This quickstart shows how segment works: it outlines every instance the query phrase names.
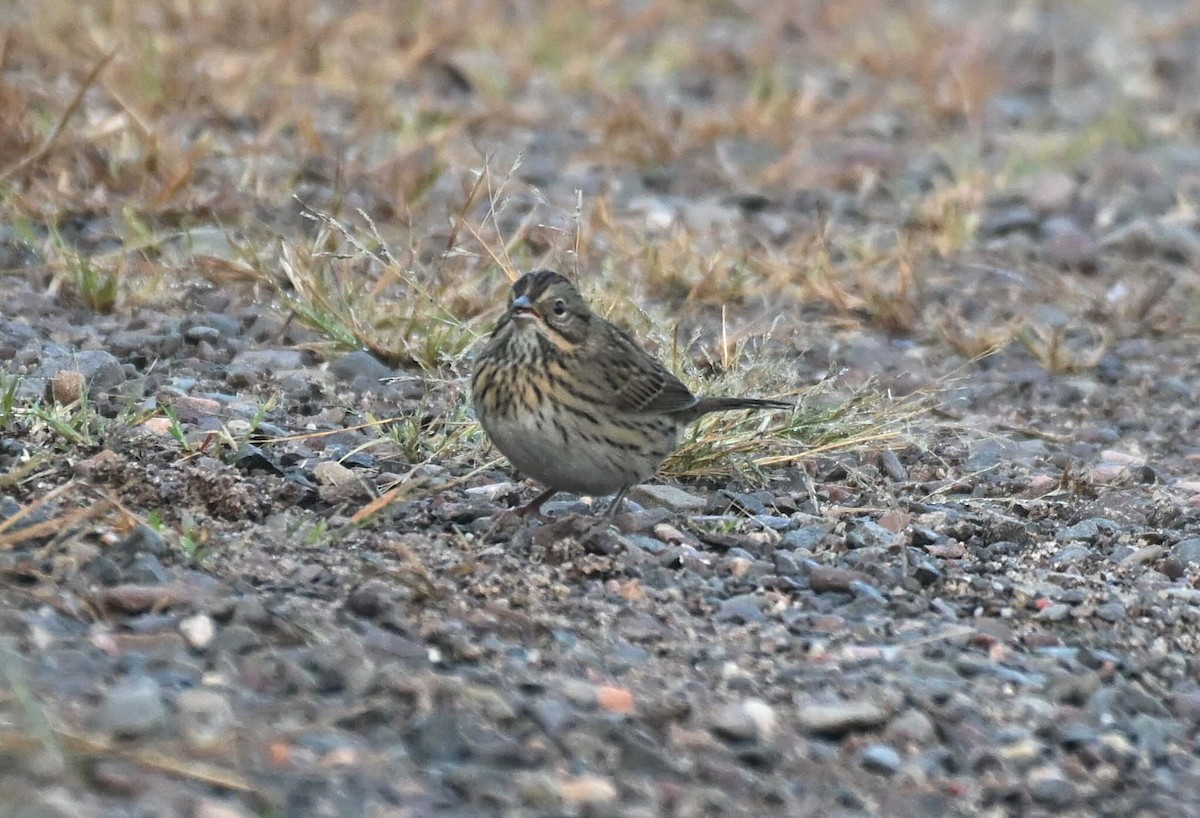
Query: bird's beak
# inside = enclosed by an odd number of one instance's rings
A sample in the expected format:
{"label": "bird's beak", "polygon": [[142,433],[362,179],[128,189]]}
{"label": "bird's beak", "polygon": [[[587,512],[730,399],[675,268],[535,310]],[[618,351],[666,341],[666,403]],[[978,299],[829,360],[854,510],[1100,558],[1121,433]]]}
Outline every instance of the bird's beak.
{"label": "bird's beak", "polygon": [[529,319],[536,317],[533,301],[526,295],[522,295],[513,300],[510,310],[514,317]]}

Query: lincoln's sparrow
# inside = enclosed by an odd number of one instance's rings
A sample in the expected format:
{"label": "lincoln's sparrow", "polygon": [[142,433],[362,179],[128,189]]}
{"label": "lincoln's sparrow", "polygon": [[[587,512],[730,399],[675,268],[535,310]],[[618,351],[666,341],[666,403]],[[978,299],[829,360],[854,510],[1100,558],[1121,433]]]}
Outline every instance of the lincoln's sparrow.
{"label": "lincoln's sparrow", "polygon": [[654,474],[663,460],[677,447],[681,428],[706,413],[746,408],[792,408],[788,403],[770,400],[694,396],[687,387],[622,330],[593,312],[570,281],[552,271],[542,270],[524,275],[513,284],[507,308],[477,362],[472,385],[474,408],[485,432],[517,470],[550,488],[520,511],[524,514],[537,511],[543,502],[559,490],[597,495],[617,493],[607,513],[615,513],[631,487]]}

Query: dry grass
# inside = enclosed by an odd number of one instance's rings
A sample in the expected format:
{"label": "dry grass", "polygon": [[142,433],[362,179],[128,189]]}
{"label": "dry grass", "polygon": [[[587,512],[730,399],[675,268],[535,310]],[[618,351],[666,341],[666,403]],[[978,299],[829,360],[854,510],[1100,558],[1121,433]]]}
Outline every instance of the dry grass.
{"label": "dry grass", "polygon": [[[691,3],[681,0],[496,3],[378,0],[347,6],[316,0],[267,0],[253,4],[18,1],[8,7],[0,47],[0,194],[0,221],[38,254],[47,285],[90,310],[115,313],[177,298],[181,283],[201,278],[259,296],[322,332],[324,353],[364,347],[388,362],[444,378],[459,372],[495,314],[499,293],[516,272],[544,264],[575,276],[604,312],[665,350],[684,332],[712,339],[723,321],[745,337],[767,334],[800,346],[814,314],[836,327],[942,343],[968,360],[1011,341],[1053,372],[1093,367],[1112,335],[1079,331],[1100,285],[1081,285],[1065,328],[1046,327],[1021,311],[1023,303],[1060,303],[1061,292],[1040,280],[1016,296],[1002,291],[980,311],[961,302],[988,198],[1048,167],[1079,168],[1107,151],[1136,149],[1152,136],[1127,66],[1105,65],[1118,98],[1084,127],[1012,133],[991,106],[1041,78],[1032,5],[993,2],[966,13],[882,0],[797,4]],[[758,419],[726,418],[702,426],[669,468],[680,474],[709,473],[718,448],[703,441],[756,434]],[[737,362],[749,391],[798,393],[779,349],[767,346]],[[801,411],[768,442],[775,458],[825,444]],[[844,425],[844,440],[869,440],[863,406],[880,406],[859,393],[818,424]],[[1130,9],[1121,36],[1169,39],[1173,34]],[[913,180],[913,158],[941,161],[947,170]],[[829,192],[835,206],[788,204],[808,190]],[[1160,303],[1146,321],[1194,326],[1194,315],[1165,319]],[[1050,79],[1065,84],[1080,67],[1065,64]],[[676,369],[712,392],[685,360]],[[721,202],[729,194],[750,194],[743,205]]]}

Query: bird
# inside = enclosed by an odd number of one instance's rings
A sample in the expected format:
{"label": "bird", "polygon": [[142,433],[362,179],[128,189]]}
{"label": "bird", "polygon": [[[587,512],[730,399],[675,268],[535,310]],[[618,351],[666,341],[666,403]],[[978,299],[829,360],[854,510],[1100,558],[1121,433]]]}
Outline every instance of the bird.
{"label": "bird", "polygon": [[745,409],[794,409],[786,401],[736,397],[698,397],[629,334],[593,311],[573,283],[553,270],[541,269],[521,275],[512,285],[505,310],[476,361],[471,388],[473,408],[485,434],[518,472],[546,486],[545,491],[515,513],[523,517],[540,513],[542,504],[560,490],[595,497],[614,495],[603,516],[610,520],[621,507],[630,489],[654,475],[663,461],[677,448],[682,428],[709,413]]}

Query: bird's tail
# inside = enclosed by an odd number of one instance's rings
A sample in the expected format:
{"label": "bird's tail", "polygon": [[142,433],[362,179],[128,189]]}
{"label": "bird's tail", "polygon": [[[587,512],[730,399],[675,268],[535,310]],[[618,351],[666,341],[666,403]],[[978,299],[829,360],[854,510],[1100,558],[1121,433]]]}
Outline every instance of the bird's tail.
{"label": "bird's tail", "polygon": [[688,414],[693,417],[699,417],[708,413],[747,409],[794,409],[794,404],[785,401],[749,398],[725,397],[703,397],[692,407]]}

